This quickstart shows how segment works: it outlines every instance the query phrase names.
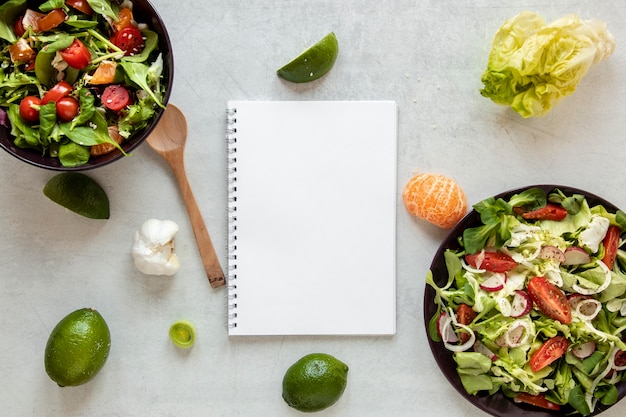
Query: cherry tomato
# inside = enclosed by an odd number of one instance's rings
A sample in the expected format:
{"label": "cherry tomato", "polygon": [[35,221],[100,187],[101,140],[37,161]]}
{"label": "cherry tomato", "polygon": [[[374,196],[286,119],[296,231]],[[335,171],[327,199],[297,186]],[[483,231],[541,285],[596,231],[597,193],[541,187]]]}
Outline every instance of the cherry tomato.
{"label": "cherry tomato", "polygon": [[114,111],[119,111],[131,103],[130,95],[127,89],[120,85],[108,85],[103,92],[101,100],[104,106]]}
{"label": "cherry tomato", "polygon": [[65,3],[66,4],[71,7],[87,15],[92,15],[94,11],[86,0],[66,0]]}
{"label": "cherry tomato", "polygon": [[524,219],[529,220],[550,220],[559,221],[564,219],[567,215],[567,211],[562,207],[558,205],[554,204],[548,204],[541,208],[535,210],[522,212],[521,215]]}
{"label": "cherry tomato", "polygon": [[621,232],[620,228],[616,226],[610,226],[607,232],[603,241],[604,251],[604,256],[601,261],[612,271],[615,260],[619,244]]}
{"label": "cherry tomato", "polygon": [[24,34],[26,32],[22,22],[23,16],[21,16],[14,22],[13,27],[14,32],[17,37],[22,37]]}
{"label": "cherry tomato", "polygon": [[61,81],[58,83],[47,92],[45,93],[43,99],[42,97],[41,104],[44,105],[50,102],[58,102],[62,98],[69,95],[72,90],[72,86],[65,81]]}
{"label": "cherry tomato", "polygon": [[543,277],[534,277],[529,280],[527,287],[529,295],[541,312],[550,318],[565,324],[571,323],[571,306],[563,292],[553,284]]}
{"label": "cherry tomato", "polygon": [[64,122],[69,122],[75,117],[76,117],[79,111],[79,102],[75,98],[70,96],[67,96],[60,99],[56,102],[56,109],[57,115],[60,120]]}
{"label": "cherry tomato", "polygon": [[[472,308],[466,304],[459,304],[457,311],[457,319],[459,323],[465,325],[469,325],[473,321],[476,316],[476,312]],[[462,331],[459,333],[459,337],[462,343],[465,343],[470,338],[470,334],[466,332]]]}
{"label": "cherry tomato", "polygon": [[126,57],[139,54],[143,50],[144,46],[143,35],[135,26],[127,26],[116,33],[111,40],[111,42],[125,52]]}
{"label": "cherry tomato", "polygon": [[87,67],[91,59],[91,55],[89,51],[85,45],[77,37],[69,47],[59,51],[59,53],[61,56],[67,63],[70,66],[77,69],[83,69]]}
{"label": "cherry tomato", "polygon": [[67,16],[66,12],[61,8],[57,8],[59,9],[54,9],[42,17],[37,21],[37,31],[42,32],[48,31],[58,26],[66,20]]}
{"label": "cherry tomato", "polygon": [[521,402],[539,407],[550,410],[560,410],[560,405],[547,400],[543,394],[539,394],[535,395],[523,392],[518,394],[514,398],[514,402]]}
{"label": "cherry tomato", "polygon": [[562,336],[555,336],[548,340],[536,351],[532,355],[529,362],[530,367],[533,372],[537,372],[557,360],[565,354],[570,344],[566,338]]}
{"label": "cherry tomato", "polygon": [[22,119],[28,122],[35,122],[39,120],[39,110],[32,107],[32,105],[40,105],[41,101],[39,97],[33,96],[25,96],[21,101],[19,107],[19,114]]}
{"label": "cherry tomato", "polygon": [[[479,252],[479,253],[467,255],[465,257],[466,261],[473,267],[487,270],[488,271],[502,273],[510,270],[517,266],[517,262],[507,255],[499,252]],[[482,256],[482,261],[479,260]]]}

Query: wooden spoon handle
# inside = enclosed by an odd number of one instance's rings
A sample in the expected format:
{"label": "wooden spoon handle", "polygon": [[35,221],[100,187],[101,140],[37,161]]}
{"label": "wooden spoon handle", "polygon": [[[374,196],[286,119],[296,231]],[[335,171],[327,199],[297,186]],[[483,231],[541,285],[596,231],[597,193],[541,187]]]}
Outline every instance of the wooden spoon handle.
{"label": "wooden spoon handle", "polygon": [[216,288],[225,285],[225,276],[202,216],[188,181],[182,159],[178,163],[173,166],[173,170],[179,184],[183,199],[185,203],[197,244],[206,273],[210,283],[211,287]]}

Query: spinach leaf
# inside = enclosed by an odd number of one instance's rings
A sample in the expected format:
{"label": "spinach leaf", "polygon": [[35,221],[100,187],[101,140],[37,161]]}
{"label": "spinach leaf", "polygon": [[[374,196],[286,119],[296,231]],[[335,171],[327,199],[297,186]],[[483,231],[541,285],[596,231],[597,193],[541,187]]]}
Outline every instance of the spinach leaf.
{"label": "spinach leaf", "polygon": [[73,130],[77,125],[82,125],[91,120],[95,112],[95,105],[94,107],[95,98],[91,92],[87,89],[83,87],[79,91],[79,104],[80,112],[72,122],[70,126],[70,130]]}
{"label": "spinach leaf", "polygon": [[19,115],[19,105],[15,104],[11,104],[8,109],[7,115],[8,115],[12,127],[11,134],[16,138],[14,143],[20,147],[37,147],[40,145],[39,132],[25,123]]}
{"label": "spinach leaf", "polygon": [[[74,36],[64,33],[60,33],[50,39],[51,42],[47,44],[41,48],[41,52],[48,53],[53,53],[58,51],[69,47],[73,42],[75,38]],[[45,39],[40,38],[37,40],[45,41]]]}
{"label": "spinach leaf", "polygon": [[40,11],[44,12],[48,12],[54,9],[61,8],[65,5],[65,1],[63,0],[48,0],[39,7]]}
{"label": "spinach leaf", "polygon": [[113,9],[111,2],[108,0],[87,0],[87,2],[95,12],[107,17],[115,21],[119,20],[118,19],[118,15]]}
{"label": "spinach leaf", "polygon": [[74,28],[81,29],[87,29],[96,27],[99,23],[95,20],[86,20],[82,19],[78,16],[72,15],[63,23]]}
{"label": "spinach leaf", "polygon": [[67,142],[69,143],[59,145],[58,156],[60,161],[63,166],[70,167],[78,166],[83,165],[88,162],[90,156],[89,149],[76,143],[72,142]]}
{"label": "spinach leaf", "polygon": [[16,42],[17,38],[13,30],[13,24],[15,20],[26,8],[27,0],[9,0],[0,6],[0,37],[12,43]]}
{"label": "spinach leaf", "polygon": [[39,123],[39,129],[40,141],[43,147],[47,147],[50,143],[50,136],[53,130],[56,123],[57,118],[56,109],[56,105],[54,102],[50,102],[40,107]]}

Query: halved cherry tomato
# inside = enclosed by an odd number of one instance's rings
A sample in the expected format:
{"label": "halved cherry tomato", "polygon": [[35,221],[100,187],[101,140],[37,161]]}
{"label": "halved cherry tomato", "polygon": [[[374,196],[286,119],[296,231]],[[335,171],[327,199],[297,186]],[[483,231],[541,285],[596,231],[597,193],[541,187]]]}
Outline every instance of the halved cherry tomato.
{"label": "halved cherry tomato", "polygon": [[116,31],[120,31],[126,27],[135,26],[133,22],[134,18],[131,8],[124,7],[120,9],[118,16],[118,20],[112,24]]}
{"label": "halved cherry tomato", "polygon": [[108,85],[104,91],[101,98],[102,104],[108,108],[114,111],[119,111],[131,103],[130,95],[127,89],[120,85]]}
{"label": "halved cherry tomato", "polygon": [[92,15],[94,11],[86,0],[66,0],[65,3],[66,4],[71,7],[87,15]]}
{"label": "halved cherry tomato", "polygon": [[56,112],[59,119],[64,122],[68,122],[72,120],[79,112],[79,102],[75,98],[70,96],[67,96],[60,99],[56,102]]}
{"label": "halved cherry tomato", "polygon": [[610,226],[607,232],[603,241],[604,251],[604,256],[601,261],[612,271],[615,260],[618,248],[621,232],[620,228],[616,226]]}
{"label": "halved cherry tomato", "polygon": [[32,105],[41,105],[41,100],[36,96],[25,96],[21,101],[19,107],[19,114],[21,118],[27,122],[35,122],[39,120],[39,110],[32,107]]}
{"label": "halved cherry tomato", "polygon": [[69,66],[81,70],[87,67],[91,59],[91,55],[89,51],[85,45],[77,37],[69,47],[59,51],[59,53]]}
{"label": "halved cherry tomato", "polygon": [[37,26],[36,31],[41,32],[45,32],[50,30],[58,26],[62,23],[67,19],[67,15],[62,8],[57,8],[59,9],[54,9],[42,17],[37,21]]}
{"label": "halved cherry tomato", "polygon": [[65,81],[61,81],[58,83],[47,92],[45,93],[43,99],[42,97],[41,104],[44,105],[50,102],[58,102],[62,98],[69,95],[72,90],[72,86]]}
{"label": "halved cherry tomato", "polygon": [[[476,316],[476,312],[472,308],[466,304],[459,304],[457,311],[457,321],[461,324],[465,325],[469,325],[473,321]],[[459,337],[462,343],[465,343],[470,338],[470,334],[466,332],[462,331],[459,333]]]}
{"label": "halved cherry tomato", "polygon": [[523,392],[518,394],[514,398],[514,402],[521,402],[539,407],[550,410],[560,410],[560,405],[547,400],[543,394],[539,394],[535,395]]}
{"label": "halved cherry tomato", "polygon": [[564,336],[555,336],[543,343],[539,349],[532,354],[529,363],[530,367],[533,372],[537,372],[557,360],[564,355],[569,347],[570,343]]}
{"label": "halved cherry tomato", "polygon": [[111,40],[111,42],[125,52],[125,56],[130,56],[140,54],[144,47],[143,35],[135,26],[127,26],[116,33]]}
{"label": "halved cherry tomato", "polygon": [[571,307],[564,293],[560,289],[543,277],[532,277],[527,284],[527,289],[530,296],[541,312],[550,318],[565,324],[571,323]]}
{"label": "halved cherry tomato", "polygon": [[559,221],[564,219],[567,215],[567,211],[562,207],[558,205],[549,203],[545,206],[541,208],[535,210],[523,212],[521,214],[522,217],[527,220],[550,220]]}
{"label": "halved cherry tomato", "polygon": [[509,271],[517,266],[517,262],[507,255],[499,252],[480,252],[475,254],[470,254],[465,256],[466,261],[473,267],[487,270],[487,271],[503,273]]}
{"label": "halved cherry tomato", "polygon": [[13,30],[16,36],[21,38],[24,34],[26,32],[22,22],[23,16],[21,16],[14,22],[13,26]]}

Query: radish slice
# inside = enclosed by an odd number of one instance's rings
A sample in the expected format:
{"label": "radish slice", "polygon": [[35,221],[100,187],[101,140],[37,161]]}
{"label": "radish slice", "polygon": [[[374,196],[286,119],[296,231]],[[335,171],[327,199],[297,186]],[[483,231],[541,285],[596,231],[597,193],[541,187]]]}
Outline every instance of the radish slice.
{"label": "radish slice", "polygon": [[533,302],[531,298],[527,292],[522,290],[516,290],[512,303],[511,317],[518,318],[527,314],[532,310],[533,306]]}
{"label": "radish slice", "polygon": [[593,298],[585,298],[587,299],[582,299],[576,303],[575,307],[575,311],[579,317],[583,320],[588,321],[592,321],[598,314],[602,308],[602,304],[597,300]]}
{"label": "radish slice", "polygon": [[576,357],[580,359],[584,359],[588,357],[595,351],[596,345],[595,341],[591,340],[578,345],[577,345],[572,348],[572,354]]}
{"label": "radish slice", "polygon": [[499,346],[508,348],[517,347],[525,344],[527,340],[530,336],[532,332],[528,323],[524,320],[518,320],[512,323],[511,323],[507,331],[502,334],[496,339],[495,343]]}
{"label": "radish slice", "polygon": [[501,273],[493,273],[480,284],[480,288],[486,291],[491,292],[499,291],[503,289],[506,282],[506,275]]}
{"label": "radish slice", "polygon": [[622,366],[617,366],[615,363],[615,357],[620,350],[619,348],[615,347],[614,346],[614,350],[612,353],[609,358],[609,365],[614,369],[618,371],[621,371],[626,370],[626,365]]}
{"label": "radish slice", "polygon": [[474,351],[482,354],[489,358],[492,361],[496,361],[498,358],[498,356],[479,340],[476,340],[473,346]]}
{"label": "radish slice", "polygon": [[539,258],[544,259],[554,260],[560,263],[567,261],[565,255],[563,251],[557,247],[549,245],[545,245],[547,246],[542,246],[540,251],[538,255]]}
{"label": "radish slice", "polygon": [[453,329],[450,325],[451,319],[447,312],[442,311],[438,319],[437,323],[439,335],[442,339],[444,343],[454,343],[458,342],[458,337]]}
{"label": "radish slice", "polygon": [[564,265],[578,265],[588,263],[591,259],[588,253],[583,249],[579,247],[573,246],[567,248],[564,253],[565,261],[561,263]]}

